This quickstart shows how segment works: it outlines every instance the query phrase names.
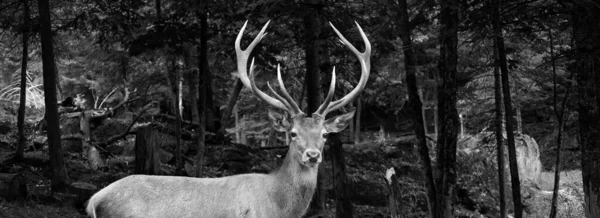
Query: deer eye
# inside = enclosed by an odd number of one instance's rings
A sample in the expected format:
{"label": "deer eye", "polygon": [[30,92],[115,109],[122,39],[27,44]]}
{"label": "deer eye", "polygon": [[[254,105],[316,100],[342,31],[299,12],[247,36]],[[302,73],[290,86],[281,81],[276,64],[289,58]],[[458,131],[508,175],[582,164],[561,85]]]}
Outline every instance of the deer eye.
{"label": "deer eye", "polygon": [[323,138],[327,138],[328,134],[329,133],[323,133]]}
{"label": "deer eye", "polygon": [[297,133],[295,132],[291,132],[290,135],[292,138],[296,137],[297,135]]}

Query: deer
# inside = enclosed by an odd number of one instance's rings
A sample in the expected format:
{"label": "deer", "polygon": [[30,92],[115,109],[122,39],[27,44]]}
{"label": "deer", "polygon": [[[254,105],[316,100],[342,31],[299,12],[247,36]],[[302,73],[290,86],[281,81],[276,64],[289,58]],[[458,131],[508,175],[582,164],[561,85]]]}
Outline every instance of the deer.
{"label": "deer", "polygon": [[328,134],[343,131],[354,115],[354,108],[345,113],[325,120],[328,113],[339,109],[353,101],[364,88],[370,73],[370,63],[371,45],[361,27],[355,21],[365,46],[365,51],[361,53],[335,28],[333,24],[329,23],[343,44],[351,50],[359,60],[361,68],[361,76],[357,85],[346,95],[338,100],[332,101],[336,82],[336,76],[334,67],[328,93],[323,102],[311,116],[307,116],[299,107],[284,86],[279,65],[277,67],[277,79],[281,94],[277,93],[268,82],[267,86],[273,96],[269,95],[257,88],[253,71],[254,61],[253,57],[248,73],[247,62],[254,47],[261,41],[270,22],[269,20],[245,50],[241,49],[240,43],[248,21],[246,21],[237,36],[235,44],[239,77],[246,88],[252,90],[253,94],[271,106],[284,111],[283,114],[269,108],[268,115],[273,129],[280,132],[286,132],[291,138],[286,155],[280,167],[268,174],[252,173],[216,178],[197,178],[178,176],[131,175],[114,182],[94,194],[88,201],[86,211],[90,217],[195,217],[218,218],[240,217],[247,218],[299,218],[305,214],[316,188],[318,168],[323,159],[323,150]]}

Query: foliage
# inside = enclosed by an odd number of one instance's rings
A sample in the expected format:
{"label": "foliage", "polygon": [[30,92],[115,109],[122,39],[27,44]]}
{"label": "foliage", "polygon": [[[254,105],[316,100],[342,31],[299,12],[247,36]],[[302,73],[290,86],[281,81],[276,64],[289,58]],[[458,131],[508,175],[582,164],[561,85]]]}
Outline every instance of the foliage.
{"label": "foliage", "polygon": [[[39,109],[44,107],[43,91],[40,87],[44,84],[41,84],[41,80],[32,80],[31,73],[27,70],[26,86],[26,93],[27,97],[26,106],[34,108]],[[0,90],[0,100],[4,100],[13,102],[18,104],[21,86],[20,83],[21,77],[20,70],[17,72],[15,72],[12,83]]]}

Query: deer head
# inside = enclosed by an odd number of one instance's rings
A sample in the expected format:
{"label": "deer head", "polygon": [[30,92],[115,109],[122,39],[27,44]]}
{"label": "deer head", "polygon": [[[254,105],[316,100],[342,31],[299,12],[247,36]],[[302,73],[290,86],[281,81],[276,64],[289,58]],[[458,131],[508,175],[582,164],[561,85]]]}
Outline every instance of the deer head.
{"label": "deer head", "polygon": [[359,83],[352,91],[342,98],[332,102],[336,81],[335,66],[332,73],[332,77],[328,93],[324,101],[316,111],[311,116],[307,116],[298,106],[286,89],[283,82],[279,65],[277,67],[277,78],[281,94],[277,93],[269,83],[266,83],[274,98],[257,88],[255,81],[253,69],[254,63],[254,58],[250,65],[250,72],[248,75],[247,64],[250,55],[255,46],[259,43],[266,34],[265,32],[270,20],[264,26],[245,51],[241,49],[240,42],[247,24],[247,21],[241,29],[235,41],[235,48],[237,56],[237,65],[240,79],[245,86],[253,91],[255,95],[275,108],[286,111],[285,115],[269,110],[269,117],[275,130],[289,133],[292,139],[288,155],[292,155],[293,160],[299,161],[302,166],[314,168],[322,161],[322,150],[328,133],[339,132],[346,128],[349,122],[354,115],[354,109],[350,112],[325,120],[325,118],[328,113],[341,108],[354,100],[365,87],[370,71],[370,61],[371,45],[361,27],[356,23],[365,45],[365,51],[361,53],[330,23],[331,26],[339,37],[342,43],[348,47],[358,58],[361,66],[361,75]]}

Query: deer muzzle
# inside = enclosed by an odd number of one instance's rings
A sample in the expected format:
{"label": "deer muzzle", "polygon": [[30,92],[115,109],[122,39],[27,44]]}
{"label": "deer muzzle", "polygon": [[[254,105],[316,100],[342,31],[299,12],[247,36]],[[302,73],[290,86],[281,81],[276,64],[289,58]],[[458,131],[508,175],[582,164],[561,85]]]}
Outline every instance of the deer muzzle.
{"label": "deer muzzle", "polygon": [[319,150],[315,149],[307,149],[304,153],[302,159],[302,160],[304,163],[317,164],[321,163],[322,159],[321,153]]}

